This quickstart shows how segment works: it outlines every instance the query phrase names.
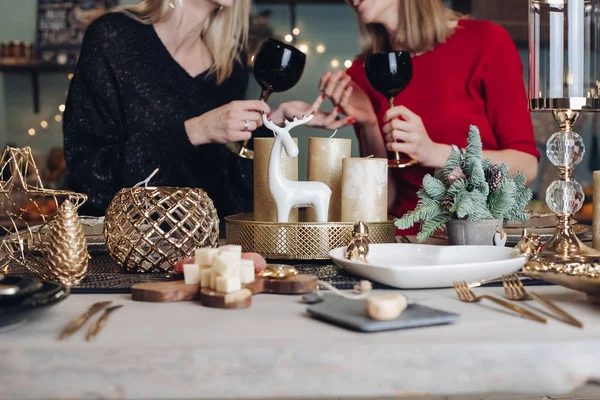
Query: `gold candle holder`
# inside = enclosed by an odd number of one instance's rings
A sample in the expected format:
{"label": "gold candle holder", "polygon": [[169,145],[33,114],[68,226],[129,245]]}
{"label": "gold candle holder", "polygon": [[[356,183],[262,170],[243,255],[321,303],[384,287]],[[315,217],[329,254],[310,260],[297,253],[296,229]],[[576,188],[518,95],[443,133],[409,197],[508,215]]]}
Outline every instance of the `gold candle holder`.
{"label": "gold candle holder", "polygon": [[[328,222],[337,222],[341,221],[342,179],[342,160],[351,157],[351,147],[352,143],[351,139],[333,138],[309,138],[308,153],[308,171],[307,180],[323,182],[328,185],[332,192],[329,205]],[[307,208],[307,221],[312,222],[316,221],[316,216],[313,208]]]}
{"label": "gold candle holder", "polygon": [[[268,179],[269,173],[269,162],[274,141],[274,138],[254,138],[254,214],[256,221],[273,222],[277,222],[277,206],[270,191]],[[284,150],[281,154],[281,167],[286,178],[292,180],[298,180],[298,159],[288,157]],[[292,209],[289,216],[289,222],[298,222],[298,209]],[[296,145],[298,141],[295,137]]]}
{"label": "gold candle holder", "polygon": [[380,222],[387,221],[388,191],[388,160],[381,158],[347,158],[342,160],[342,193],[341,218],[342,222],[355,222],[359,221],[372,222]]}
{"label": "gold candle holder", "polygon": [[551,112],[559,128],[549,139],[546,146],[546,157],[559,171],[557,180],[551,183],[546,192],[546,203],[558,219],[557,229],[553,235],[526,264],[525,271],[534,275],[539,273],[576,274],[583,270],[594,271],[600,270],[600,252],[582,243],[576,236],[570,218],[582,208],[585,196],[582,186],[575,180],[574,169],[583,160],[585,151],[584,140],[573,128],[581,112],[600,111],[600,101],[598,97],[597,74],[599,43],[594,33],[599,22],[600,5],[597,1],[571,0],[529,0],[529,110]]}
{"label": "gold candle holder", "polygon": [[593,171],[593,218],[592,222],[593,228],[593,248],[600,251],[600,171]]}

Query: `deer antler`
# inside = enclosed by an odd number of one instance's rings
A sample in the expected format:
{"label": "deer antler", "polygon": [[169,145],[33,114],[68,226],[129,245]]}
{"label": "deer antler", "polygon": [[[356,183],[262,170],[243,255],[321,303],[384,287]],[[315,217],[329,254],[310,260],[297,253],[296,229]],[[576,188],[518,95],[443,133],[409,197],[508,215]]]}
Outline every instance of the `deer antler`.
{"label": "deer antler", "polygon": [[277,125],[271,120],[267,118],[264,112],[262,116],[264,125],[276,134],[282,131],[286,131],[289,133],[290,130],[295,127],[306,123],[311,120],[314,116],[314,112],[307,116],[308,117],[302,116],[301,120],[294,117],[293,121],[284,120],[285,127],[281,127]]}
{"label": "deer antler", "polygon": [[282,128],[278,126],[271,120],[267,118],[266,113],[263,113],[262,115],[263,123],[265,126],[266,127],[275,133],[284,128]]}
{"label": "deer antler", "polygon": [[294,116],[293,121],[284,120],[285,128],[288,132],[293,128],[297,126],[302,125],[310,121],[314,116],[314,112],[312,112],[309,116],[305,117],[303,115],[301,119],[296,119],[298,118]]}

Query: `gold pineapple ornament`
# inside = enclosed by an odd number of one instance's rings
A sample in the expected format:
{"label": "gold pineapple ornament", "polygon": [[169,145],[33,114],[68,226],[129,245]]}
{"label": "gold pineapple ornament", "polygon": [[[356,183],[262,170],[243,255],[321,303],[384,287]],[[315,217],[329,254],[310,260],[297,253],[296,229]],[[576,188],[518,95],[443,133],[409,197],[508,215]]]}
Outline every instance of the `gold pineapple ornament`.
{"label": "gold pineapple ornament", "polygon": [[48,280],[57,281],[69,287],[78,284],[83,278],[87,272],[89,256],[87,248],[87,244],[83,226],[78,216],[74,204],[68,199],[63,202],[54,218],[48,225],[49,231],[47,243],[43,251],[46,265],[43,271],[38,271],[39,275]]}

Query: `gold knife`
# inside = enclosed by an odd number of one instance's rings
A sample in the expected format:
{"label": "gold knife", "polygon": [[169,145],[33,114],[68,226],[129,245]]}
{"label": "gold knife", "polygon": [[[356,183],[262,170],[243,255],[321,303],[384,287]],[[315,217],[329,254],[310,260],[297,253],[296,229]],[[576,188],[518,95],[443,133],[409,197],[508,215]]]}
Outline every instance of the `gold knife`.
{"label": "gold knife", "polygon": [[64,328],[59,335],[58,339],[60,340],[64,339],[68,337],[82,327],[92,316],[106,307],[112,303],[112,301],[106,301],[102,302],[98,302],[94,304],[84,313],[67,324]]}
{"label": "gold knife", "polygon": [[90,341],[94,340],[97,335],[107,322],[109,317],[111,313],[117,309],[122,307],[124,305],[116,305],[118,306],[113,306],[106,309],[102,315],[90,328],[86,336],[86,341]]}

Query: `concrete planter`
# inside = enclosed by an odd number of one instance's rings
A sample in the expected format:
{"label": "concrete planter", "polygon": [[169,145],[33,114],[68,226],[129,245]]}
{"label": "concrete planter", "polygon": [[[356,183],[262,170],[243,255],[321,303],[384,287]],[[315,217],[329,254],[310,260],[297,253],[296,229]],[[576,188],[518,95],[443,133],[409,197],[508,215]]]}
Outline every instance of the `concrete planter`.
{"label": "concrete planter", "polygon": [[467,220],[453,219],[447,223],[447,229],[450,245],[494,245],[494,236],[503,226],[503,220],[501,219],[485,220],[472,222]]}

